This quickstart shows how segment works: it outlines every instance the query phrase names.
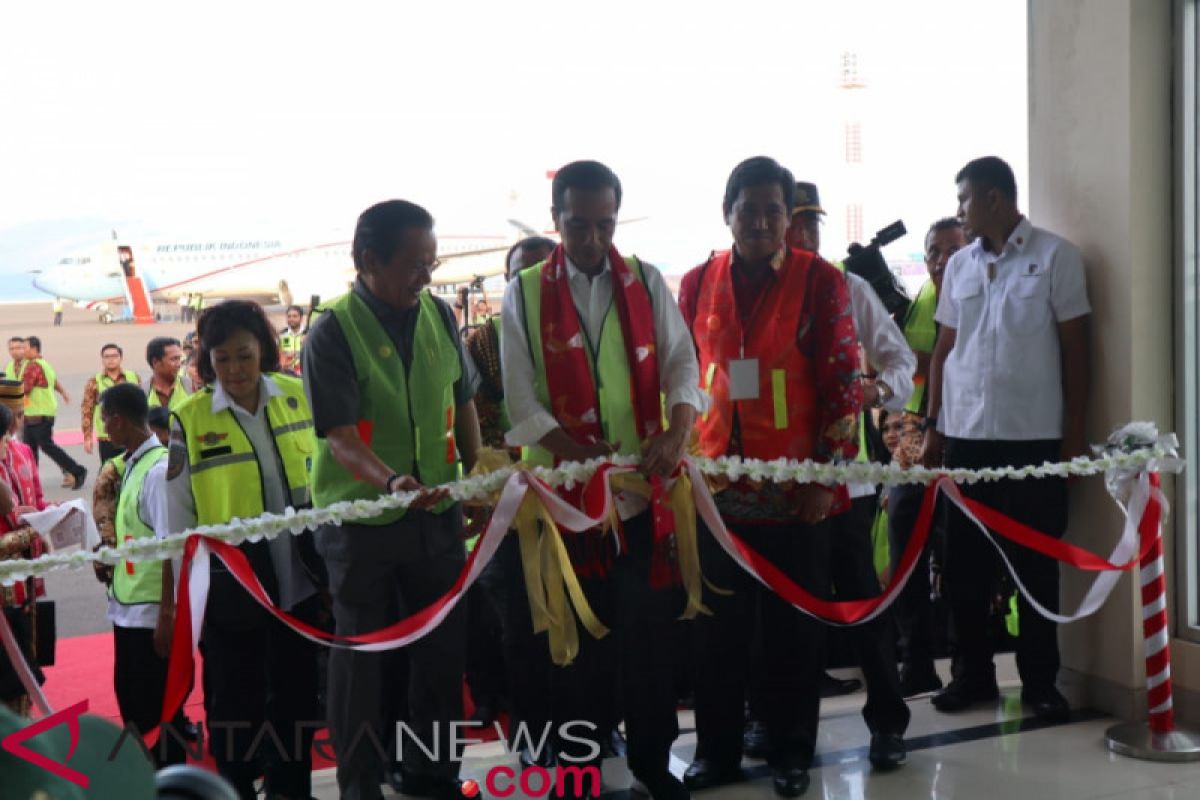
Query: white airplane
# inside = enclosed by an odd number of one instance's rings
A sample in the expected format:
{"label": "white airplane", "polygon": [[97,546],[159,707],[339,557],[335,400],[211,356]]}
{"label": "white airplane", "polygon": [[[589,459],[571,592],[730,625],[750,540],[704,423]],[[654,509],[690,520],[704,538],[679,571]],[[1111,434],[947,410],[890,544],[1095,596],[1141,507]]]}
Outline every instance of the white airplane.
{"label": "white airplane", "polygon": [[[153,322],[153,301],[175,301],[185,295],[201,295],[209,300],[235,298],[252,299],[267,303],[307,303],[313,295],[326,299],[344,293],[355,278],[349,242],[303,243],[277,239],[242,239],[218,240],[176,240],[130,243],[111,241],[70,254],[49,267],[34,272],[33,286],[50,295],[95,308],[105,322],[113,320],[113,306],[124,305],[131,317],[140,322]],[[434,286],[480,285],[484,279],[504,272],[503,254],[519,239],[532,235],[549,235],[511,219],[512,233],[460,235],[437,233],[440,266],[433,275]]]}

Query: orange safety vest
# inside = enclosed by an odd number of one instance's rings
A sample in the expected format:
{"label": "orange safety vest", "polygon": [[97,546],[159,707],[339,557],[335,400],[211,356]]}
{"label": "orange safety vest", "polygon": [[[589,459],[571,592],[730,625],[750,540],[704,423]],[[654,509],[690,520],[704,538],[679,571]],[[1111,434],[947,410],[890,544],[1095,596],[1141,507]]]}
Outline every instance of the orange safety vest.
{"label": "orange safety vest", "polygon": [[[748,329],[744,331],[733,291],[731,250],[715,253],[703,274],[692,331],[699,353],[701,383],[711,396],[710,410],[699,420],[700,450],[708,457],[727,455],[736,414],[740,428],[741,452],[736,455],[767,460],[783,457],[801,460],[814,456],[817,436],[814,424],[817,396],[811,360],[796,343],[814,253],[791,249],[778,273],[776,285],[762,297],[748,319]],[[758,359],[758,399],[730,400],[730,362],[739,358]]]}

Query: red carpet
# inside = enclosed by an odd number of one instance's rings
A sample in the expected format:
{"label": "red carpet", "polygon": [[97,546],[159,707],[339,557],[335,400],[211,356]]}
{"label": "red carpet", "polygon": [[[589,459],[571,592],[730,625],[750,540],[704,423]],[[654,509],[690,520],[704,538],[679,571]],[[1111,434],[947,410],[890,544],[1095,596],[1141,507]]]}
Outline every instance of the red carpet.
{"label": "red carpet", "polygon": [[[63,708],[87,699],[89,703],[88,713],[112,720],[118,726],[122,725],[113,687],[113,638],[110,632],[58,640],[56,648],[56,666],[45,669],[46,679],[44,690],[53,709]],[[194,688],[185,705],[186,715],[194,722],[201,723],[205,720],[201,684],[201,657],[197,652]],[[328,730],[322,729],[316,733],[313,751],[313,770],[333,767],[335,762],[326,757],[332,750]],[[494,727],[463,732],[468,737],[490,741],[496,738]],[[469,693],[464,683],[464,707],[468,718],[474,709]],[[211,756],[206,752],[201,763],[215,769]],[[155,732],[148,739],[151,744],[158,739]]]}

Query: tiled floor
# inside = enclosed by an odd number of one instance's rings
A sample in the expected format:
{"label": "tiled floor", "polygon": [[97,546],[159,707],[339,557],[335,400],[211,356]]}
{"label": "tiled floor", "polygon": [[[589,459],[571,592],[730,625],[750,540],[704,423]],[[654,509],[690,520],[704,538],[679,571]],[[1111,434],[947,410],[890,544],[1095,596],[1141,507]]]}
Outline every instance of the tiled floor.
{"label": "tiled floor", "polygon": [[[861,693],[823,702],[817,767],[811,773],[813,781],[804,798],[831,800],[944,800],[990,800],[994,798],[1025,800],[1082,800],[1132,798],[1139,800],[1200,800],[1200,764],[1160,764],[1129,759],[1106,752],[1103,733],[1114,721],[1090,712],[1078,712],[1071,723],[1045,728],[1022,710],[1010,657],[999,664],[1003,697],[998,705],[949,716],[935,711],[926,697],[909,701],[913,715],[908,734],[910,752],[907,765],[889,774],[873,773],[866,757],[867,731],[858,712],[866,697]],[[696,794],[700,800],[770,800],[775,797],[764,763],[746,760],[747,782]],[[504,755],[498,743],[470,747],[463,764],[462,777],[482,780],[488,769],[498,764],[515,764],[515,758]],[[622,761],[616,760],[605,763],[603,796],[615,800],[643,797],[629,791],[630,777]],[[674,746],[673,770],[681,774],[693,753],[695,741],[691,712],[680,712],[681,735]],[[337,798],[336,783],[331,769],[318,774],[314,792],[318,798]]]}

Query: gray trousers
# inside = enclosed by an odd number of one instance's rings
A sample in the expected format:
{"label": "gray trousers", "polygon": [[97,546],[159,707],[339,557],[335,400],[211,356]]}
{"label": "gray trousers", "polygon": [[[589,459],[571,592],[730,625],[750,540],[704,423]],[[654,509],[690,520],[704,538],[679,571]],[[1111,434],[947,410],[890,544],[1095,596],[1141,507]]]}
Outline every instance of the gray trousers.
{"label": "gray trousers", "polygon": [[[440,515],[412,510],[394,524],[376,527],[358,525],[326,526],[316,531],[316,548],[327,564],[337,635],[351,635],[379,629],[415,614],[448,591],[465,563],[461,511],[457,506]],[[388,741],[397,720],[384,719],[385,673],[385,654],[332,649],[328,667],[328,717],[337,757],[337,777],[342,799],[373,800],[380,797],[385,768],[397,754],[391,751],[381,756],[379,745]],[[409,726],[432,752],[436,734],[437,760],[430,760],[408,736],[404,739],[402,760],[405,772],[449,779],[458,775],[458,755],[450,752],[450,720],[461,720],[466,646],[465,604],[458,605],[432,633],[407,647],[410,664],[408,684]]]}

